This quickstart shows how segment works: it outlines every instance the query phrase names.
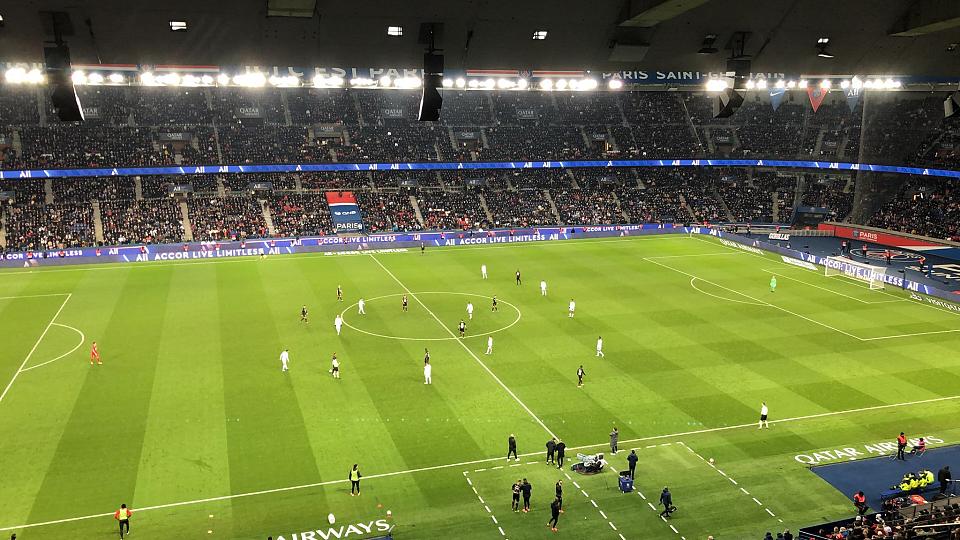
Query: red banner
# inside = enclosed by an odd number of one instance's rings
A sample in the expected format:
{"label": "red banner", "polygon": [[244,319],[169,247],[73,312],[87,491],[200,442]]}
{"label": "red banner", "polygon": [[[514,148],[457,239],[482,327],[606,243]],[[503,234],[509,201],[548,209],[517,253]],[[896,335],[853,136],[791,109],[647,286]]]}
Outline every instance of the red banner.
{"label": "red banner", "polygon": [[814,112],[816,112],[822,103],[827,94],[828,94],[829,90],[820,88],[819,86],[815,87],[808,87],[807,92],[810,102]]}

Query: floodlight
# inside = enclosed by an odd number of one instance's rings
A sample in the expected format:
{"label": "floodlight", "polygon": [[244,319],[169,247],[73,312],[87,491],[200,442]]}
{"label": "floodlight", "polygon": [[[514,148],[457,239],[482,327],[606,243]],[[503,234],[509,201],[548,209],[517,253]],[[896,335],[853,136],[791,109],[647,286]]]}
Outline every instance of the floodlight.
{"label": "floodlight", "polygon": [[74,84],[85,84],[87,79],[86,74],[82,71],[73,71],[71,78]]}
{"label": "floodlight", "polygon": [[445,78],[442,82],[443,87],[448,88],[449,88],[453,87],[454,83],[453,79]]}
{"label": "floodlight", "polygon": [[775,88],[780,89],[781,89],[785,88],[786,84],[784,80],[780,79],[782,80],[777,80],[775,84]]}
{"label": "floodlight", "polygon": [[186,21],[178,21],[170,20],[169,23],[170,30],[176,32],[184,32],[188,30],[188,26]]}
{"label": "floodlight", "polygon": [[525,89],[528,87],[528,83],[527,79],[521,78],[516,82],[516,87],[519,89]]}
{"label": "floodlight", "polygon": [[829,90],[832,86],[832,81],[828,79],[825,79],[820,82],[820,88],[823,89]]}
{"label": "floodlight", "polygon": [[99,84],[103,83],[104,79],[103,75],[96,73],[92,73],[87,77],[87,81],[91,84]]}
{"label": "floodlight", "polygon": [[506,89],[511,88],[515,85],[514,84],[513,82],[507,79],[499,79],[497,82],[497,87],[501,89]]}
{"label": "floodlight", "polygon": [[580,81],[577,89],[583,91],[587,91],[596,89],[598,85],[597,81],[594,79],[584,79]]}
{"label": "floodlight", "polygon": [[22,68],[12,68],[7,70],[5,74],[5,78],[6,82],[14,84],[18,84],[22,82],[26,79],[26,71]]}
{"label": "floodlight", "polygon": [[612,90],[618,90],[622,88],[623,88],[623,81],[619,79],[611,79],[608,83],[608,87]]}
{"label": "floodlight", "polygon": [[558,79],[555,83],[554,85],[557,90],[564,90],[568,87],[568,82],[564,79]]}
{"label": "floodlight", "polygon": [[217,80],[218,84],[222,85],[226,85],[230,83],[230,76],[222,73],[217,76]]}
{"label": "floodlight", "polygon": [[119,84],[124,82],[124,78],[122,74],[118,73],[113,73],[108,76],[109,83],[110,82],[115,84]]}
{"label": "floodlight", "polygon": [[391,77],[389,76],[384,76],[380,78],[379,82],[380,86],[388,87],[391,86],[392,82],[393,82]]}
{"label": "floodlight", "polygon": [[460,88],[464,88],[466,85],[466,80],[463,78],[457,78],[455,82],[456,87]]}
{"label": "floodlight", "polygon": [[552,89],[554,85],[552,80],[550,79],[544,79],[540,81],[539,85],[541,89],[546,90],[550,90]]}

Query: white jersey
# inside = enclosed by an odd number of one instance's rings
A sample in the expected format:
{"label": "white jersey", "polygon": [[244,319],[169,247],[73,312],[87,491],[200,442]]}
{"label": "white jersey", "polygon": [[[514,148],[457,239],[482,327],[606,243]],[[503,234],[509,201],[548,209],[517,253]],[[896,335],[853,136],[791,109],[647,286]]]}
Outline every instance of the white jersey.
{"label": "white jersey", "polygon": [[284,350],[280,355],[280,360],[283,366],[287,365],[289,361],[289,356],[288,351]]}
{"label": "white jersey", "polygon": [[571,312],[575,311],[575,309],[576,305],[574,301],[570,301],[569,306],[569,311]]}
{"label": "white jersey", "polygon": [[360,311],[363,311],[365,306],[365,301],[362,299],[361,298],[358,302],[358,306]]}
{"label": "white jersey", "polygon": [[432,369],[432,364],[428,363],[424,365],[424,377],[428,379],[431,377]]}
{"label": "white jersey", "polygon": [[601,352],[603,344],[603,340],[602,339],[598,339],[596,345],[596,350]]}
{"label": "white jersey", "polygon": [[468,314],[472,314],[474,309],[474,307],[472,303],[468,303],[466,307],[466,310]]}
{"label": "white jersey", "polygon": [[760,411],[761,416],[767,416],[768,414],[768,407],[764,404],[763,404]]}
{"label": "white jersey", "polygon": [[545,281],[541,281],[540,283],[540,287],[541,291],[546,291],[547,287],[547,285]]}
{"label": "white jersey", "polygon": [[343,322],[343,321],[342,317],[338,315],[335,319],[335,326],[340,327],[342,326]]}
{"label": "white jersey", "polygon": [[481,272],[484,277],[487,273],[487,268],[485,264],[481,266]]}
{"label": "white jersey", "polygon": [[331,364],[332,362],[332,368],[334,369],[338,369],[340,365],[339,361],[335,358],[333,358]]}
{"label": "white jersey", "polygon": [[492,348],[493,344],[493,340],[492,336],[488,336],[488,340],[487,345],[488,343],[488,348]]}

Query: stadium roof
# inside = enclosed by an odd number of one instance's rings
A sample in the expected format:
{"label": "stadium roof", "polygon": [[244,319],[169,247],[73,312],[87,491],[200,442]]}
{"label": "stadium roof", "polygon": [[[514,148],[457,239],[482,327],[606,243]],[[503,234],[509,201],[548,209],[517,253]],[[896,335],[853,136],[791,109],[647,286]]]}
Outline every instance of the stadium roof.
{"label": "stadium roof", "polygon": [[[438,22],[445,25],[437,45],[445,50],[448,68],[581,69],[605,70],[722,71],[738,34],[745,37],[744,52],[752,58],[752,71],[765,73],[960,75],[960,2],[946,0],[848,0],[829,2],[794,0],[409,0],[191,0],[148,1],[138,0],[27,0],[0,4],[0,61],[40,61],[42,41],[50,38],[49,18],[38,14],[44,10],[68,12],[72,29],[66,37],[77,63],[98,63],[420,67],[424,47],[417,42],[421,23]],[[834,58],[818,57],[816,43],[820,37],[829,37],[828,51]],[[709,34],[717,35],[714,54],[698,54]],[[170,31],[170,20],[187,22],[185,32]],[[387,26],[402,26],[403,36],[388,36]],[[534,31],[547,30],[546,39],[533,40]]]}

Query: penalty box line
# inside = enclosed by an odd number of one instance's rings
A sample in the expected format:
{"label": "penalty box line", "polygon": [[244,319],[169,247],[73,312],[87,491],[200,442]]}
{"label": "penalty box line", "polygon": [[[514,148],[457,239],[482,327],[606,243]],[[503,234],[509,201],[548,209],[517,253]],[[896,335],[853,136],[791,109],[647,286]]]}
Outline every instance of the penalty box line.
{"label": "penalty box line", "polygon": [[[138,513],[154,510],[164,509],[278,493],[294,491],[318,487],[348,483],[347,479],[337,479],[294,486],[290,486],[259,491],[227,495],[144,507],[133,508]],[[914,401],[813,414],[777,420],[771,420],[769,424],[781,424],[856,413],[949,401],[960,399],[960,395],[950,396]],[[462,468],[472,465],[502,461],[504,457],[498,457],[398,471],[368,475],[364,476],[367,480],[454,468]],[[749,428],[756,428],[756,421],[751,423],[703,429],[669,434],[657,435],[621,441],[622,445],[709,433]],[[0,532],[73,522],[113,516],[113,512],[103,513],[0,528]],[[568,448],[572,451],[606,447],[609,442]],[[521,454],[517,457],[544,456],[546,451],[540,451]]]}
{"label": "penalty box line", "polygon": [[460,339],[450,330],[436,314],[432,311],[400,280],[371,253],[370,258],[376,262],[391,278],[425,310],[429,313],[446,332],[457,341],[466,352],[499,384],[550,436],[559,439],[556,434],[549,429],[545,424],[509,387]]}
{"label": "penalty box line", "polygon": [[724,286],[714,282],[678,269],[651,259],[645,256],[643,260],[703,282],[708,283],[714,286],[744,297],[749,299],[759,304],[763,307],[770,307],[789,314],[820,326],[847,336],[860,341],[865,339],[858,336],[803,315],[759,299],[736,290]]}
{"label": "penalty box line", "polygon": [[[47,324],[43,331],[30,350],[0,395],[0,403],[5,398],[14,383],[21,373],[25,371],[25,367],[59,316],[69,301],[72,297],[72,293],[67,293],[59,308]],[[62,294],[57,294],[49,296],[62,296]]]}

